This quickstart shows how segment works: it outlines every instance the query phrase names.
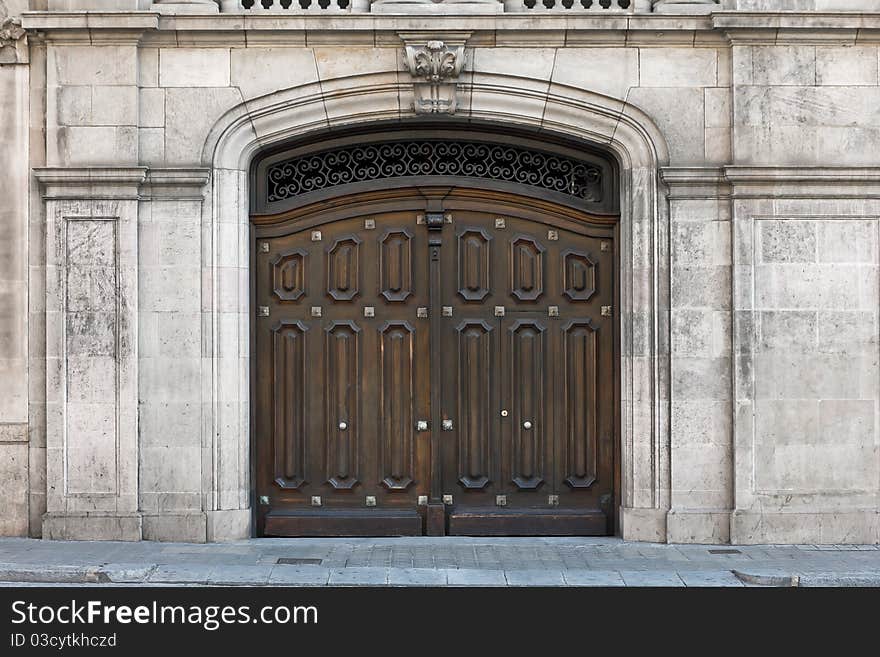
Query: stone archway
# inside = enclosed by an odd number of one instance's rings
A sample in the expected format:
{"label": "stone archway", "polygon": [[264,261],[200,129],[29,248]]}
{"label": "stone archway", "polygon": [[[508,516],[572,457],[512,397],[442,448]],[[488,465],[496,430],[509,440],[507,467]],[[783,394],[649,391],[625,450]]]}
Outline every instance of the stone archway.
{"label": "stone archway", "polygon": [[[669,366],[668,355],[661,352],[662,317],[669,311],[668,287],[660,279],[668,272],[667,209],[658,197],[658,169],[668,161],[664,138],[647,115],[626,103],[580,89],[554,84],[548,90],[525,83],[522,77],[474,72],[465,75],[459,83],[460,113],[470,119],[507,123],[538,131],[556,132],[606,149],[617,159],[620,169],[620,218],[621,415],[619,428],[621,461],[620,533],[626,538],[663,541],[669,504],[668,393],[660,387]],[[202,163],[211,168],[210,199],[203,209],[204,234],[213,236],[209,258],[202,264],[215,282],[210,305],[213,405],[211,439],[214,468],[207,497],[217,528],[214,539],[249,535],[252,467],[249,456],[249,360],[223,357],[236,351],[240,335],[246,335],[249,326],[248,263],[218,248],[221,225],[235,224],[245,230],[249,221],[250,163],[258,151],[319,130],[385,120],[397,121],[412,115],[412,84],[393,72],[312,83],[262,96],[229,110],[214,127],[203,149]]]}

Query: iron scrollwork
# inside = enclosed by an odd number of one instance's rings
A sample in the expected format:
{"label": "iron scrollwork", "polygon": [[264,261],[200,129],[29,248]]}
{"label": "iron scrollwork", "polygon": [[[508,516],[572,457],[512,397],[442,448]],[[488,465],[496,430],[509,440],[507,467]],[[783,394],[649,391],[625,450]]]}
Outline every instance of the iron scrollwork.
{"label": "iron scrollwork", "polygon": [[598,165],[564,156],[514,146],[473,141],[438,141],[426,139],[352,146],[301,156],[274,164],[267,169],[267,203],[273,203],[345,184],[417,176],[469,177],[521,184],[570,196],[585,202],[602,202],[602,171]]}

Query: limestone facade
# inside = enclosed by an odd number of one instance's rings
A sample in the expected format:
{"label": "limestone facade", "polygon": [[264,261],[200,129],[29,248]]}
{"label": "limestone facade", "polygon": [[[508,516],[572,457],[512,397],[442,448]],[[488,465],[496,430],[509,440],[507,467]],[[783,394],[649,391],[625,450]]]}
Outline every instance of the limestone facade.
{"label": "limestone facade", "polygon": [[459,45],[465,62],[445,91],[455,95],[454,120],[516,124],[597,144],[618,160],[621,172],[621,534],[632,540],[715,543],[880,543],[880,81],[880,2],[873,0],[642,1],[530,7],[524,2],[353,2],[305,9],[246,7],[236,1],[0,0],[0,451],[0,535],[82,539],[217,541],[251,536],[249,171],[256,153],[330,127],[414,119],[421,92],[406,53],[434,41]]}

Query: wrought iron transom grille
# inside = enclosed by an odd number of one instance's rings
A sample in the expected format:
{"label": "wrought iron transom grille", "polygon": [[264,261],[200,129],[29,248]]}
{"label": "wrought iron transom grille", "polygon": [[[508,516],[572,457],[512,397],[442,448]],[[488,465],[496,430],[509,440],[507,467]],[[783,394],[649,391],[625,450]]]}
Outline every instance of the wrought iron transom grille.
{"label": "wrought iron transom grille", "polygon": [[591,203],[602,202],[602,169],[595,164],[564,156],[532,150],[515,145],[496,144],[476,141],[420,139],[351,146],[300,156],[270,165],[266,171],[266,202],[271,203],[292,199],[301,195],[351,183],[416,176],[470,177],[521,184],[567,195]]}

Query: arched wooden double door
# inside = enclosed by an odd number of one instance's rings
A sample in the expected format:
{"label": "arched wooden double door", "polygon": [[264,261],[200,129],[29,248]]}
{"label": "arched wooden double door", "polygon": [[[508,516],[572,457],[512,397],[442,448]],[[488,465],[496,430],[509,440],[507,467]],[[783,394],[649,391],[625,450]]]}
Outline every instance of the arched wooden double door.
{"label": "arched wooden double door", "polygon": [[410,189],[358,195],[260,221],[254,228],[253,431],[256,448],[257,531],[268,536],[461,534],[466,535],[580,535],[613,533],[616,474],[616,224],[613,219],[592,217],[567,208],[499,192],[458,189]]}

